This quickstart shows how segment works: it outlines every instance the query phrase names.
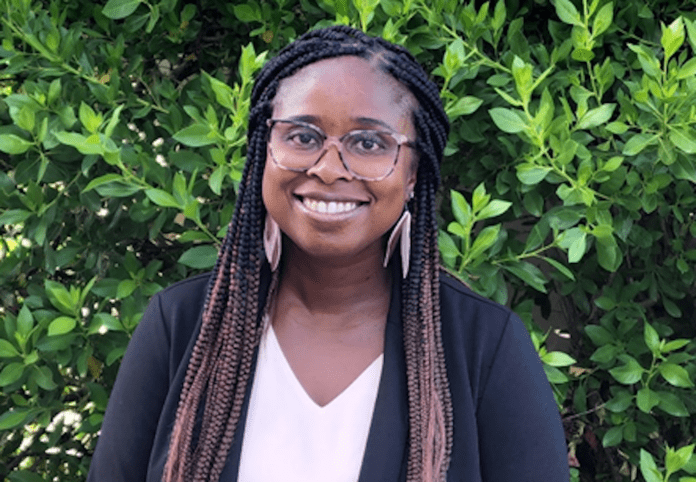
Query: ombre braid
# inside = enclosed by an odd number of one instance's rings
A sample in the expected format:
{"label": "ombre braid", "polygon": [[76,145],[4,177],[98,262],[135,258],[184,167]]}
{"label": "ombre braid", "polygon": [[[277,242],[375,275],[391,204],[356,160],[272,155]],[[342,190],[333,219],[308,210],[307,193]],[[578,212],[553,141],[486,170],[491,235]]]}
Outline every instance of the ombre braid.
{"label": "ombre braid", "polygon": [[[240,419],[241,410],[252,373],[252,363],[262,332],[260,272],[264,258],[262,237],[265,213],[261,195],[262,177],[266,159],[267,119],[272,115],[272,103],[281,81],[305,66],[322,59],[351,55],[375,61],[377,66],[403,84],[418,101],[412,118],[417,132],[416,145],[420,154],[414,198],[410,203],[413,218],[410,268],[408,277],[402,281],[402,317],[408,391],[409,427],[407,482],[440,482],[445,480],[451,451],[453,416],[440,329],[438,252],[435,196],[439,181],[439,165],[447,140],[449,124],[436,87],[412,55],[405,49],[346,26],[335,26],[307,33],[286,47],[260,71],[252,93],[248,132],[248,152],[233,217],[219,255],[206,295],[201,328],[190,359],[181,394],[163,478],[165,482],[218,482]],[[277,284],[277,273],[271,284],[272,291]]]}

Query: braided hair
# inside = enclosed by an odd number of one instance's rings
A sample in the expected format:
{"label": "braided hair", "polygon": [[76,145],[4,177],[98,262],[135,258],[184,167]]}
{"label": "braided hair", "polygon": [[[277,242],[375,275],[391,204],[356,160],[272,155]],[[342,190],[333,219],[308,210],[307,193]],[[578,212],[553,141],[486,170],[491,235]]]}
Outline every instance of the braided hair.
{"label": "braided hair", "polygon": [[[252,92],[248,132],[248,154],[239,189],[235,211],[217,261],[205,299],[201,328],[189,362],[181,393],[164,474],[164,482],[218,482],[240,420],[241,410],[252,374],[253,357],[262,333],[262,316],[261,269],[265,260],[262,237],[265,215],[261,192],[262,178],[266,159],[267,119],[272,115],[272,103],[281,81],[305,66],[323,59],[349,55],[375,61],[380,68],[404,85],[418,101],[412,118],[417,132],[416,147],[420,155],[414,196],[409,205],[413,218],[409,275],[401,282],[403,336],[407,378],[409,425],[407,482],[439,482],[445,479],[451,453],[453,416],[440,329],[438,252],[435,195],[439,180],[439,165],[446,143],[449,125],[437,88],[411,54],[404,48],[346,26],[335,26],[308,32],[286,47],[261,70]],[[269,289],[277,285],[277,273]]]}

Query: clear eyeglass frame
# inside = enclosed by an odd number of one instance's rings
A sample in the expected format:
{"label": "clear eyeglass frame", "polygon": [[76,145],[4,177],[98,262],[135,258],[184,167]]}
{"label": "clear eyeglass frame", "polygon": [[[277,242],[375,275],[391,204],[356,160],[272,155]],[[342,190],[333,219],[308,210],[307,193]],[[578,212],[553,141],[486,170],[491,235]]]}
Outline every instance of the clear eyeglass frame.
{"label": "clear eyeglass frame", "polygon": [[[341,136],[328,136],[322,129],[315,125],[310,123],[294,120],[269,118],[266,122],[268,127],[267,140],[268,151],[272,159],[277,166],[282,169],[294,172],[306,172],[317,164],[328,150],[331,145],[335,145],[339,154],[340,159],[344,168],[350,173],[353,178],[366,181],[380,181],[391,175],[394,171],[399,158],[402,145],[415,149],[417,145],[404,134],[382,130],[353,130]],[[393,162],[385,174],[375,177],[364,176],[355,172],[345,160],[343,140],[347,137],[362,132],[378,133],[391,136],[396,142],[397,146]],[[274,126],[279,123],[291,124],[311,129],[320,135],[323,141],[316,160],[312,164],[305,167],[297,168],[286,166],[280,163],[274,154],[271,142],[271,135]]]}

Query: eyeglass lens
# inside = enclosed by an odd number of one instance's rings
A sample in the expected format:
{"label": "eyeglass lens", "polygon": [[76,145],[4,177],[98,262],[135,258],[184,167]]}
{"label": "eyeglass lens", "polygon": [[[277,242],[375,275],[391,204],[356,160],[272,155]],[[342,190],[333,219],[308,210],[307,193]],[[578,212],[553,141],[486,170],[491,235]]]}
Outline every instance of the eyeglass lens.
{"label": "eyeglass lens", "polygon": [[[376,179],[387,175],[395,164],[399,149],[399,143],[390,133],[372,130],[359,130],[350,132],[341,138],[340,150],[343,161],[354,174],[369,179]],[[284,121],[276,121],[272,127],[269,142],[271,153],[278,164],[286,168],[299,171],[308,169],[314,165],[329,146],[321,132],[308,126]]]}

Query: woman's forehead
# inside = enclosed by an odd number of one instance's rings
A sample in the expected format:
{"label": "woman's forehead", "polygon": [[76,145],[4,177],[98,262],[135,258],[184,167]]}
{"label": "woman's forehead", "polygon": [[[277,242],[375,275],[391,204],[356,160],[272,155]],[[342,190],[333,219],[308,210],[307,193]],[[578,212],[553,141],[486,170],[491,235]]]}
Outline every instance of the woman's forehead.
{"label": "woman's forehead", "polygon": [[291,76],[282,80],[274,100],[274,116],[313,114],[310,110],[322,109],[338,115],[342,114],[357,117],[375,116],[390,120],[386,122],[402,124],[406,121],[410,122],[412,113],[417,103],[413,95],[403,84],[379,67],[379,61],[365,59],[355,56],[341,56],[318,61],[304,67]]}

